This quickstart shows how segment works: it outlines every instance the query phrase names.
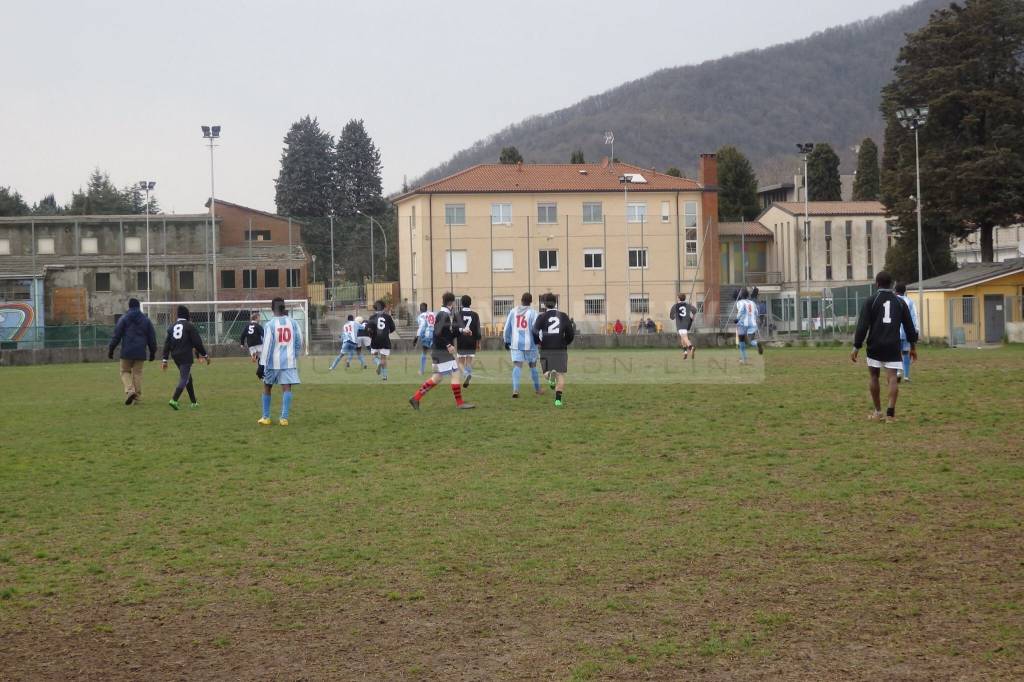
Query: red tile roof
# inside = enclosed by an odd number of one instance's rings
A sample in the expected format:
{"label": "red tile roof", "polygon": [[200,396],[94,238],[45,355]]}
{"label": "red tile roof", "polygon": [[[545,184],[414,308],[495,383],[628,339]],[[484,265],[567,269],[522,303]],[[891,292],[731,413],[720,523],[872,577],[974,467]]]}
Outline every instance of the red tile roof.
{"label": "red tile roof", "polygon": [[[808,214],[812,216],[878,215],[882,216],[886,215],[886,210],[883,204],[877,201],[811,201],[808,205]],[[803,202],[777,202],[772,205],[795,216],[800,216],[804,215],[805,206]]]}
{"label": "red tile roof", "polygon": [[630,164],[621,163],[545,164],[524,163],[520,164],[480,164],[434,182],[424,185],[396,198],[396,201],[415,194],[438,193],[491,193],[572,192],[600,192],[623,191],[618,178],[625,173],[642,175],[647,183],[629,183],[629,192],[678,191],[699,191],[703,188],[696,180],[675,177]]}
{"label": "red tile roof", "polygon": [[773,233],[766,227],[760,223],[756,222],[723,222],[719,224],[719,237],[730,237],[739,238],[742,234],[745,238],[758,241],[762,241],[766,240],[770,241],[774,239]]}

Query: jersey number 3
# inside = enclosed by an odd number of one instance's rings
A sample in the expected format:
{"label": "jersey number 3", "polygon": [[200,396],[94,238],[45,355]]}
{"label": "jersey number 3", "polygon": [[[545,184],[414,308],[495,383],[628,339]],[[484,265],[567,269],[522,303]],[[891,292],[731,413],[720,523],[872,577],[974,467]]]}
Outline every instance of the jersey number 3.
{"label": "jersey number 3", "polygon": [[280,327],[277,329],[278,343],[287,343],[291,342],[292,338],[292,330],[288,327]]}

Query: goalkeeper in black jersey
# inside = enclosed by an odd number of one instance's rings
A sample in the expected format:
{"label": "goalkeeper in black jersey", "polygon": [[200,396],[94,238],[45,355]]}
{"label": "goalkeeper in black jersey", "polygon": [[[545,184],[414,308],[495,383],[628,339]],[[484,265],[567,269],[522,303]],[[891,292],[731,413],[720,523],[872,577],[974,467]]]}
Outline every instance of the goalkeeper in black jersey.
{"label": "goalkeeper in black jersey", "polygon": [[162,371],[167,369],[169,356],[173,358],[179,370],[179,380],[169,404],[172,409],[178,410],[180,406],[178,400],[183,390],[187,390],[192,408],[199,408],[191,375],[191,369],[195,356],[210,363],[208,355],[198,331],[190,321],[188,308],[180,304],[177,309],[177,320],[168,328],[162,355]]}

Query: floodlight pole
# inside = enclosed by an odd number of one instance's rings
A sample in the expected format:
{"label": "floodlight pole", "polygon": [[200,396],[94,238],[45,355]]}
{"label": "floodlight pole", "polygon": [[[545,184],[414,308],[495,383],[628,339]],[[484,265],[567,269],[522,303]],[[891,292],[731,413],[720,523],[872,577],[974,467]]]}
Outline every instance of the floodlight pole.
{"label": "floodlight pole", "polygon": [[139,186],[144,190],[146,199],[145,207],[146,243],[146,264],[147,284],[146,297],[147,301],[151,300],[151,269],[150,246],[150,192],[155,186],[155,181],[140,181]]}
{"label": "floodlight pole", "polygon": [[218,292],[217,279],[218,274],[217,267],[217,249],[215,203],[214,157],[214,141],[219,138],[220,126],[203,127],[204,138],[208,140],[210,151],[210,166],[211,186],[210,209],[212,266],[211,279],[213,297],[214,335],[214,343],[218,343],[220,336],[220,326],[217,305]]}
{"label": "floodlight pole", "polygon": [[809,188],[808,165],[808,156],[814,147],[813,143],[798,143],[797,147],[803,158],[804,182],[804,219],[800,229],[801,243],[796,247],[797,273],[796,303],[795,308],[798,336],[802,332],[803,322],[801,291],[801,284],[803,276],[803,266],[800,258],[801,244],[805,250],[805,259],[810,265],[809,255],[806,251],[806,245],[808,240],[809,224]]}
{"label": "floodlight pole", "polygon": [[928,105],[923,106],[907,107],[896,111],[896,118],[901,126],[914,132],[915,154],[916,192],[914,199],[916,206],[917,230],[918,291],[919,320],[924,313],[923,290],[923,230],[919,141],[919,129],[926,124],[930,111]]}
{"label": "floodlight pole", "polygon": [[623,174],[619,179],[624,191],[624,220],[625,242],[627,253],[626,278],[627,310],[627,334],[631,332],[631,310],[632,306],[631,301],[631,282],[629,257],[630,249],[629,245],[628,194],[628,184],[632,181],[630,176]]}

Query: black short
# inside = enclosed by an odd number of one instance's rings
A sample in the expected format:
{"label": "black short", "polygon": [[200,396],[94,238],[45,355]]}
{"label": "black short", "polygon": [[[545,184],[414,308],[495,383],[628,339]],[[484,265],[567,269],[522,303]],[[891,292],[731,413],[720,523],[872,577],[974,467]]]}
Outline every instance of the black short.
{"label": "black short", "polygon": [[568,358],[568,354],[566,350],[542,350],[540,356],[542,371],[546,373],[552,371],[562,374],[567,373]]}

